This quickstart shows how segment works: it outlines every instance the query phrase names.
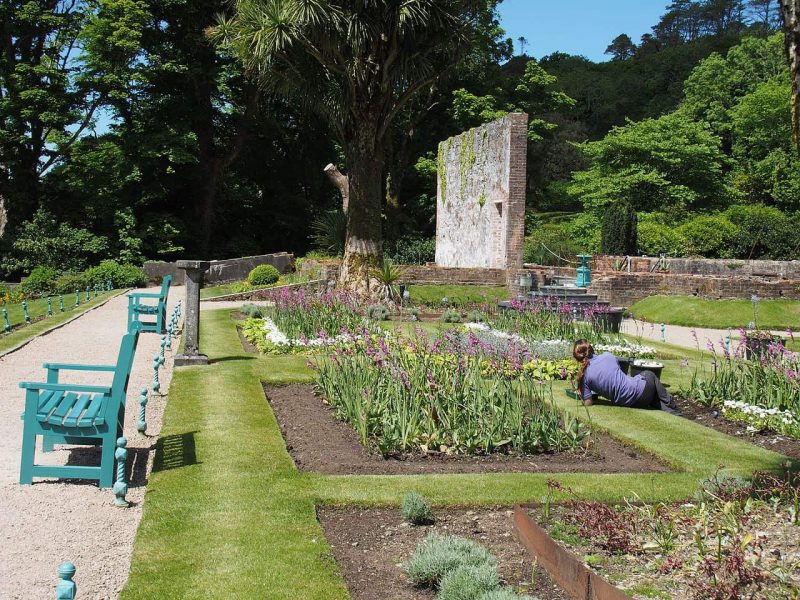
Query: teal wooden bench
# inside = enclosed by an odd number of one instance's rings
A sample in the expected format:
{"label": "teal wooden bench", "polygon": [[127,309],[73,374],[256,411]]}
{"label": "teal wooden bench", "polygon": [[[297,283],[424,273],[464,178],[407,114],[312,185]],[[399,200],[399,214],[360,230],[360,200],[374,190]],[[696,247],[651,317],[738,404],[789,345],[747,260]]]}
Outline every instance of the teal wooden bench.
{"label": "teal wooden bench", "polygon": [[[126,394],[141,324],[135,323],[132,331],[123,336],[116,365],[90,365],[47,363],[43,365],[47,372],[47,383],[22,382],[18,385],[26,390],[20,474],[20,484],[31,484],[34,477],[97,479],[101,488],[111,487],[114,480],[114,456],[117,438],[122,436],[124,422]],[[36,441],[39,435],[43,438],[43,451],[51,450],[55,443],[102,446],[100,466],[40,465],[35,464]],[[110,386],[72,384],[59,381],[60,371],[85,371],[114,373]]]}
{"label": "teal wooden bench", "polygon": [[[141,331],[161,334],[165,333],[167,302],[169,290],[172,279],[172,275],[168,275],[163,278],[160,292],[156,293],[142,292],[133,292],[128,295],[128,331],[131,331],[132,324],[136,322],[141,323]],[[141,316],[155,316],[155,321],[142,321]],[[144,300],[156,300],[155,304],[141,302]]]}

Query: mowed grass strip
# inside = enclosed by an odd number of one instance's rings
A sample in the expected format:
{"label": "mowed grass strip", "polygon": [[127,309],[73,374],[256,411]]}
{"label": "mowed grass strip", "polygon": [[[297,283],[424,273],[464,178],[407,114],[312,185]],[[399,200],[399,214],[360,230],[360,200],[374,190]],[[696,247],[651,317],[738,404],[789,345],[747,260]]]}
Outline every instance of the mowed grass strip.
{"label": "mowed grass strip", "polygon": [[[122,594],[123,599],[181,598],[185,597],[305,599],[338,600],[349,596],[314,513],[316,504],[398,505],[403,494],[413,489],[427,496],[435,506],[503,505],[538,501],[547,491],[547,479],[554,479],[573,490],[575,497],[618,502],[635,493],[645,501],[676,500],[690,496],[701,481],[723,464],[733,472],[778,468],[785,458],[664,413],[602,406],[590,407],[591,423],[622,440],[658,454],[680,470],[670,473],[596,474],[569,473],[382,476],[328,476],[298,472],[286,450],[279,427],[262,391],[262,380],[277,384],[313,380],[303,355],[267,357],[244,353],[229,310],[202,311],[201,347],[215,362],[208,366],[175,370],[154,470],[150,479],[143,516],[134,547],[130,578]],[[586,418],[586,411],[564,395],[565,383],[554,389],[558,406]]]}
{"label": "mowed grass strip", "polygon": [[[638,319],[643,318],[650,322],[661,323],[684,326],[720,329],[747,327],[754,319],[753,303],[748,299],[714,300],[695,297],[677,296],[653,296],[633,304],[627,312]],[[759,328],[782,330],[789,328],[800,331],[800,301],[796,300],[778,299],[774,300],[762,299],[758,303],[756,323]]]}
{"label": "mowed grass strip", "polygon": [[20,325],[7,334],[2,333],[2,320],[0,316],[0,354],[28,341],[39,335],[63,324],[81,314],[104,303],[123,292],[121,289],[109,292],[104,292],[96,298],[91,298],[88,302],[84,302],[85,296],[82,296],[80,306],[74,307],[74,294],[71,295],[71,302],[67,303],[67,299],[65,295],[65,312],[60,312],[58,297],[53,298],[53,317],[38,318],[47,314],[47,306],[46,299],[37,299],[29,303],[29,313],[32,319],[40,319],[29,325],[25,325],[21,304],[10,305],[6,307],[9,311],[9,319],[13,327]]}
{"label": "mowed grass strip", "polygon": [[126,599],[205,597],[212,598],[341,599],[349,597],[315,517],[313,497],[287,454],[274,416],[267,407],[253,356],[243,352],[228,311],[202,312],[201,349],[217,362],[206,367],[194,367],[175,370],[159,443],[180,448],[191,444],[193,452],[174,451],[179,457],[158,457],[147,491],[143,517],[135,544],[130,578],[121,596]]}

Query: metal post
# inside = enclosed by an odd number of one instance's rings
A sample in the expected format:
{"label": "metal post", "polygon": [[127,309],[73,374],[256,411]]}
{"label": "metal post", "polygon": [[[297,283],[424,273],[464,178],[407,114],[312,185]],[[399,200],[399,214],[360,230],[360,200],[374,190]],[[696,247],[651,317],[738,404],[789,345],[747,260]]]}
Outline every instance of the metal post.
{"label": "metal post", "polygon": [[115,452],[115,456],[117,463],[116,476],[116,480],[113,486],[113,491],[115,495],[115,505],[121,507],[127,507],[131,505],[125,498],[128,488],[125,471],[127,459],[127,439],[124,437],[119,437],[116,442],[117,448]]}

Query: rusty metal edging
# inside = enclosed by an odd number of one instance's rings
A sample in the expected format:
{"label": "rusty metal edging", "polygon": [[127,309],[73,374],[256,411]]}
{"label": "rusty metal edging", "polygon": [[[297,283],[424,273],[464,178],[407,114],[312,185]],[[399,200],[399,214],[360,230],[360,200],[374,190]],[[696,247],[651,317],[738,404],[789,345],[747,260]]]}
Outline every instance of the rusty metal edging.
{"label": "rusty metal edging", "polygon": [[514,513],[514,527],[520,541],[537,560],[555,582],[568,594],[576,600],[632,600],[632,598],[590,570],[571,553],[563,548],[529,517],[522,506],[516,506]]}

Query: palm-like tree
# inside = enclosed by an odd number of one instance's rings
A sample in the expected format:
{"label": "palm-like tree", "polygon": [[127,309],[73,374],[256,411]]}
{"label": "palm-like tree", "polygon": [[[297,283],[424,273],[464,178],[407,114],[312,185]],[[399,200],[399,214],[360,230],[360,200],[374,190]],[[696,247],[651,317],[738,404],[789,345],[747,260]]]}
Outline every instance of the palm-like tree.
{"label": "palm-like tree", "polygon": [[239,56],[248,71],[267,92],[286,96],[323,116],[332,126],[345,151],[350,191],[346,244],[340,284],[369,293],[371,269],[382,263],[381,210],[386,141],[394,118],[416,93],[434,84],[441,74],[454,65],[466,49],[474,15],[487,0],[235,0],[235,14],[229,19],[222,18],[210,33],[213,38]]}

